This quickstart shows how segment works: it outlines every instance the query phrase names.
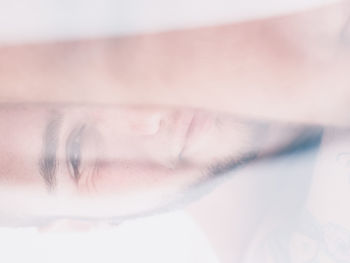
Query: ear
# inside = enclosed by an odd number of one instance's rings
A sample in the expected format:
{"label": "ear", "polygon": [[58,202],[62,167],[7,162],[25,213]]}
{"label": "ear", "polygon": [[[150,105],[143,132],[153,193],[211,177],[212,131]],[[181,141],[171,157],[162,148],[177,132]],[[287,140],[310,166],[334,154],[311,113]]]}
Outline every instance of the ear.
{"label": "ear", "polygon": [[113,226],[107,223],[103,222],[92,222],[80,220],[64,219],[59,219],[51,222],[45,225],[38,227],[38,232],[42,233],[46,233],[50,232],[52,233],[77,232],[88,232],[92,230],[99,229],[108,229],[113,227]]}

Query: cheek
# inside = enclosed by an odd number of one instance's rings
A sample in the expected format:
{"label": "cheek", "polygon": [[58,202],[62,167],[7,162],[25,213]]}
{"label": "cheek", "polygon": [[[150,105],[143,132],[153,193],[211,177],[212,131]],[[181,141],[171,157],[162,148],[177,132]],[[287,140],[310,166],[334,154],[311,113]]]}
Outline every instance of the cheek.
{"label": "cheek", "polygon": [[238,158],[243,154],[248,154],[252,150],[252,143],[253,135],[252,130],[240,124],[231,122],[228,120],[223,120],[214,125],[206,132],[201,134],[190,143],[182,157],[192,163],[196,165],[205,167],[211,164],[219,163],[225,160],[230,159]]}
{"label": "cheek", "polygon": [[39,158],[41,153],[42,142],[41,137],[44,127],[38,116],[30,116],[30,114],[21,114],[14,112],[15,117],[6,111],[5,114],[0,114],[2,125],[0,125],[0,180],[4,183],[19,185],[27,185],[42,184],[41,177],[38,167]]}
{"label": "cheek", "polygon": [[200,177],[198,170],[192,167],[184,167],[176,169],[171,169],[148,163],[140,164],[133,162],[127,162],[123,162],[103,163],[99,163],[96,172],[88,178],[82,178],[81,186],[86,188],[89,194],[101,196],[106,195],[130,195],[141,196],[144,194],[151,195],[168,194],[173,193],[195,181]]}
{"label": "cheek", "polygon": [[188,120],[193,116],[192,112],[173,111],[165,113],[162,111],[154,113],[140,112],[130,112],[125,111],[114,117],[100,119],[95,124],[101,139],[100,144],[100,155],[101,159],[120,159],[129,160],[133,159],[138,160],[147,160],[151,162],[161,163],[168,166],[175,162],[183,146],[184,136],[188,127]]}

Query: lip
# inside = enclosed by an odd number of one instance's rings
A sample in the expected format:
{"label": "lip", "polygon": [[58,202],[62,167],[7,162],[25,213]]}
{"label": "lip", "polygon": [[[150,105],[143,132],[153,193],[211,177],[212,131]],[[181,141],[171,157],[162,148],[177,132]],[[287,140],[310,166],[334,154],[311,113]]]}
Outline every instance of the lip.
{"label": "lip", "polygon": [[207,114],[203,112],[195,112],[188,126],[185,137],[183,147],[180,154],[180,157],[183,156],[186,151],[193,145],[200,140],[202,140],[202,137],[212,128],[214,121],[213,123],[214,118],[208,114]]}

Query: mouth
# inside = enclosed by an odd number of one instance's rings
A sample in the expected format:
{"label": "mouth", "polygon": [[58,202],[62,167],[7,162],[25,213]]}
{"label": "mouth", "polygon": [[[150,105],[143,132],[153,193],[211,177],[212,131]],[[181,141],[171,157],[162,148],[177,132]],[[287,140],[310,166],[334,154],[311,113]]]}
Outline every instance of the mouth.
{"label": "mouth", "polygon": [[214,123],[214,117],[207,113],[198,111],[199,112],[194,112],[192,117],[187,128],[184,138],[183,146],[181,151],[179,155],[180,159],[183,159],[186,152],[196,144],[203,141],[205,136],[212,127],[213,127]]}

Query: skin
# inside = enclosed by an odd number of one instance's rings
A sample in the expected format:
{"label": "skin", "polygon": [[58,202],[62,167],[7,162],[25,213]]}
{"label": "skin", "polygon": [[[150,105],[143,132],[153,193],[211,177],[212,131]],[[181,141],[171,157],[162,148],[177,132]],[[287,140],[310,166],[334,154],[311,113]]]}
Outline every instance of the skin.
{"label": "skin", "polygon": [[259,119],[337,125],[349,125],[348,111],[349,97],[347,71],[349,67],[349,31],[345,26],[350,15],[348,0],[279,17],[268,18],[239,23],[135,36],[48,43],[26,44],[0,47],[0,79],[2,90],[0,99],[5,102],[80,102],[107,103],[121,105],[170,105],[176,107],[194,107]]}
{"label": "skin", "polygon": [[[210,166],[244,153],[249,153],[252,145],[258,148],[264,147],[267,140],[257,147],[253,142],[259,129],[240,120],[247,119],[267,122],[274,121],[303,124],[315,124],[345,126],[349,125],[348,108],[350,95],[348,90],[349,46],[346,24],[349,16],[348,1],[280,17],[267,18],[248,22],[126,37],[91,39],[62,42],[27,44],[0,47],[0,75],[1,91],[0,100],[4,103],[22,103],[22,109],[7,108],[1,109],[0,114],[5,124],[0,129],[2,137],[10,139],[2,141],[0,165],[2,185],[0,202],[3,224],[21,225],[29,218],[40,226],[40,219],[62,217],[90,218],[96,214],[102,217],[121,217],[156,208],[165,195],[170,203],[174,196],[202,178],[203,172]],[[61,142],[58,147],[58,171],[56,190],[50,192],[38,169],[42,152],[43,135],[50,119],[55,114],[67,116],[58,135],[64,142],[69,136],[69,132],[82,122],[99,128],[88,129],[86,137],[87,166],[91,166],[99,147],[98,138],[108,141],[100,159],[109,160],[122,153],[120,165],[101,163],[99,177],[91,181],[90,176],[84,176],[77,182],[71,176],[71,168],[67,167],[65,144]],[[177,129],[187,128],[192,113],[198,109],[208,114],[216,125],[211,125],[210,132],[200,133],[184,155],[186,162],[178,164],[180,144],[171,130],[157,135],[157,120],[162,116]],[[58,102],[70,103],[74,107],[48,106],[25,106],[38,102],[44,102],[53,105]],[[269,145],[263,150],[269,152],[290,141],[282,136],[283,143]],[[175,112],[185,115],[179,125],[175,123]],[[106,104],[119,107],[116,111],[102,109]],[[9,207],[7,200],[12,200],[13,206]],[[134,105],[148,105],[141,108]],[[91,169],[84,174],[92,174]]]}
{"label": "skin", "polygon": [[[190,109],[155,108],[133,107],[135,108],[65,105],[49,105],[22,104],[18,105],[1,105],[0,118],[7,125],[1,125],[0,134],[6,139],[1,142],[0,158],[1,204],[3,216],[11,214],[11,210],[15,208],[21,211],[19,217],[58,217],[62,216],[85,217],[124,217],[152,210],[171,202],[177,194],[181,194],[191,185],[207,180],[213,166],[225,167],[226,163],[238,161],[258,149],[255,140],[265,128],[227,116]],[[290,140],[284,139],[266,146],[266,151],[281,147]],[[5,202],[11,198],[16,205],[9,207]],[[21,191],[20,197],[14,197]],[[290,133],[292,137],[296,134]]]}
{"label": "skin", "polygon": [[[218,186],[215,191],[198,202],[191,204],[187,209],[205,230],[213,246],[217,252],[222,262],[262,262],[266,263],[283,262],[289,262],[288,255],[284,255],[289,239],[283,238],[289,234],[290,227],[300,215],[300,209],[304,206],[309,194],[312,175],[315,165],[315,160],[319,149],[316,144],[313,148],[303,151],[298,151],[291,154],[280,156],[276,159],[266,159],[260,162],[252,163],[236,173],[233,177],[224,184]],[[278,131],[274,130],[272,134],[277,135]],[[281,254],[285,257],[281,258]]]}
{"label": "skin", "polygon": [[[162,208],[170,207],[180,201],[186,203],[198,195],[198,190],[215,179],[243,164],[278,154],[293,145],[305,130],[311,132],[311,137],[318,128],[294,126],[283,124],[267,124],[244,120],[227,115],[192,109],[184,109],[141,107],[112,107],[52,104],[20,104],[16,105],[2,105],[0,109],[0,118],[7,125],[1,125],[0,134],[7,139],[2,141],[0,149],[1,213],[2,224],[21,225],[41,224],[40,220],[50,221],[61,218],[123,221],[127,218],[154,212]],[[12,200],[10,207],[7,200]]]}

